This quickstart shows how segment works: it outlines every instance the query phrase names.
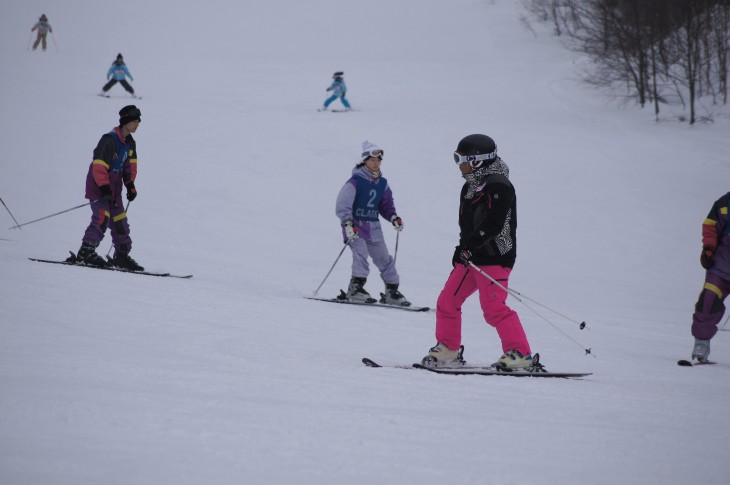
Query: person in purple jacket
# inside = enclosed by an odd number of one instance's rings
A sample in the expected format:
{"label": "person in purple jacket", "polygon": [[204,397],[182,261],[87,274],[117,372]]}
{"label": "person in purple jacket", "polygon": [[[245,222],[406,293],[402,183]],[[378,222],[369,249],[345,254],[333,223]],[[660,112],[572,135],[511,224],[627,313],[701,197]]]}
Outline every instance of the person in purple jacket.
{"label": "person in purple jacket", "polygon": [[340,190],[336,203],[336,214],[340,221],[344,240],[349,245],[353,256],[352,275],[345,298],[350,301],[372,303],[376,301],[364,288],[369,272],[368,257],[372,258],[373,262],[378,268],[385,285],[385,292],[381,294],[381,303],[405,306],[410,306],[410,302],[399,292],[399,275],[395,267],[394,259],[388,252],[379,220],[380,216],[391,222],[397,231],[403,231],[403,222],[396,212],[392,192],[380,169],[384,153],[380,147],[366,140],[362,145],[361,161],[353,168],[351,177]]}
{"label": "person in purple jacket", "polygon": [[90,223],[84,233],[81,246],[76,256],[69,258],[68,262],[81,263],[93,266],[105,267],[109,264],[95,251],[103,239],[106,231],[110,227],[115,251],[111,264],[116,267],[132,271],[141,271],[145,269],[129,256],[132,246],[132,240],[121,190],[126,187],[126,197],[130,202],[136,198],[137,192],[135,185],[138,156],[136,142],[132,136],[137,130],[141,122],[141,110],[134,105],[127,105],[119,111],[119,125],[101,137],[93,153],[93,159],[87,172],[85,188],[85,197],[90,200],[92,214]]}
{"label": "person in purple jacket", "polygon": [[695,342],[692,353],[692,358],[695,362],[704,363],[708,361],[710,350],[710,341],[718,330],[717,326],[725,313],[724,301],[730,293],[730,222],[727,217],[730,204],[730,193],[726,193],[715,202],[702,226],[702,240],[703,246],[700,258],[700,262],[706,273],[704,285],[696,304],[691,327],[691,334],[695,338]]}

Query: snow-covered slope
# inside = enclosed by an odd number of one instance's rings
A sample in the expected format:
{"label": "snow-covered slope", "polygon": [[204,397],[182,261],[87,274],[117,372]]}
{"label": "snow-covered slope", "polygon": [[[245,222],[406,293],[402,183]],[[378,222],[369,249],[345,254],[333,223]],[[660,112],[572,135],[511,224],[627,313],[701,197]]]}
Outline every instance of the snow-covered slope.
{"label": "snow-covered slope", "polygon": [[[129,207],[135,258],[148,269],[195,274],[193,280],[174,280],[33,263],[27,257],[60,258],[77,249],[90,214],[84,208],[0,235],[0,480],[7,484],[311,483],[396,484],[453,483],[725,483],[730,471],[725,455],[730,350],[727,331],[712,340],[717,366],[686,369],[674,365],[691,351],[689,323],[704,274],[698,264],[701,222],[715,199],[728,189],[728,118],[719,117],[714,125],[655,124],[651,111],[613,104],[577,80],[583,60],[566,50],[539,24],[525,30],[517,1],[309,0],[174,2],[45,2],[12,0],[0,8],[0,54],[4,68],[0,104],[0,195],[21,223],[81,204],[86,171],[99,136],[116,125],[118,109],[133,101],[144,113],[139,131],[139,197]],[[510,284],[520,292],[589,325],[585,331],[535,306],[557,329],[513,299],[532,344],[549,369],[595,373],[583,381],[438,376],[414,371],[363,368],[363,355],[388,363],[414,363],[434,344],[434,315],[324,304],[301,298],[316,289],[342,247],[333,203],[366,138],[386,148],[383,166],[405,224],[397,257],[403,292],[413,303],[433,306],[448,274],[458,231],[456,213],[461,180],[451,157],[459,138],[481,132],[495,138],[518,192],[518,260]],[[464,343],[468,362],[490,363],[501,353],[496,333],[483,322],[476,300],[464,306]],[[118,51],[124,55],[142,100],[130,100],[117,85],[110,100],[96,96]],[[318,113],[333,71],[344,69],[354,113]],[[47,53],[32,52],[24,45],[39,14],[46,13],[54,30]],[[350,278],[347,251],[319,293],[333,296]],[[366,287],[374,294],[383,286],[374,270]],[[0,224],[14,225],[3,207]],[[394,250],[395,232],[387,230],[388,243]]]}

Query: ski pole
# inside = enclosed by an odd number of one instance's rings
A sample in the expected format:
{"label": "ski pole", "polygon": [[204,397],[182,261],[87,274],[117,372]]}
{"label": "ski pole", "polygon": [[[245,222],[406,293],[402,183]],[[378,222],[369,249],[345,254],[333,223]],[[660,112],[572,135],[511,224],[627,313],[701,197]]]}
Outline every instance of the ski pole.
{"label": "ski pole", "polygon": [[54,46],[58,54],[60,52],[57,45],[55,39],[55,35],[54,37],[53,32],[50,32],[52,40],[53,40]]}
{"label": "ski pole", "polygon": [[31,31],[28,42],[26,50],[29,50],[31,45],[33,35],[33,31]]}
{"label": "ski pole", "polygon": [[345,242],[342,249],[332,265],[330,269],[320,284],[314,292],[313,291],[313,296],[317,296],[319,290],[325,282],[329,276],[342,255],[345,249],[349,244],[357,235],[355,234],[346,241]]}
{"label": "ski pole", "polygon": [[21,224],[16,224],[8,229],[14,229],[47,219],[64,213],[90,205],[97,201],[92,201],[85,203],[50,215]]}
{"label": "ski pole", "polygon": [[16,225],[18,225],[18,222],[2,199],[1,197],[0,200],[0,201],[7,211],[11,216]]}
{"label": "ski pole", "polygon": [[[114,247],[114,245],[113,241],[108,251],[106,257],[107,255],[107,259],[108,258],[110,254],[113,247]],[[129,206],[131,203],[131,201],[128,201],[127,205],[125,208],[125,215],[128,210]]]}
{"label": "ski pole", "polygon": [[526,303],[523,299],[534,303],[566,319],[575,323],[579,323],[579,327],[582,331],[586,326],[586,322],[579,322],[556,311],[520,293],[513,289],[505,287],[480,268],[470,261],[468,265],[487,278],[493,283],[513,297],[536,315],[554,328],[583,349],[587,355],[592,354],[590,348],[586,348],[555,325],[549,320]]}
{"label": "ski pole", "polygon": [[393,266],[395,266],[396,258],[397,260],[398,249],[399,237],[400,231],[397,231],[396,234],[396,239],[394,255],[393,260]]}

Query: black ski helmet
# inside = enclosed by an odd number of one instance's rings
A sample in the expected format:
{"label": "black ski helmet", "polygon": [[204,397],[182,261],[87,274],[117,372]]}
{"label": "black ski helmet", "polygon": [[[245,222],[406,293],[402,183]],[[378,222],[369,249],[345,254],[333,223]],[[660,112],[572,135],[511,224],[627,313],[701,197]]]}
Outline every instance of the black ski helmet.
{"label": "black ski helmet", "polygon": [[[481,134],[473,134],[462,138],[457,147],[454,156],[457,165],[464,162],[469,162],[475,170],[483,165],[487,166],[494,162],[497,158],[497,145],[491,137]],[[483,163],[486,161],[486,165]]]}

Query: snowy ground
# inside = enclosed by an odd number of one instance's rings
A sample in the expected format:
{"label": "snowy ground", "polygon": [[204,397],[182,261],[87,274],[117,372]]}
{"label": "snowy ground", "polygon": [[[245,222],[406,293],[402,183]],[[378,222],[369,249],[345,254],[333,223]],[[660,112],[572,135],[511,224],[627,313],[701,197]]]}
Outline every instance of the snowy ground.
{"label": "snowy ground", "polygon": [[[118,110],[130,101],[116,85],[111,100],[97,97],[109,65],[121,51],[135,79],[143,121],[136,136],[139,152],[138,199],[129,207],[135,258],[148,269],[195,274],[193,280],[174,280],[33,263],[27,257],[60,258],[77,249],[90,214],[83,208],[0,236],[0,484],[184,484],[297,483],[400,484],[458,483],[725,484],[730,474],[726,448],[729,419],[730,333],[721,331],[712,342],[715,367],[679,368],[675,361],[690,356],[690,315],[701,286],[700,225],[715,199],[728,190],[729,120],[720,109],[714,124],[654,123],[652,111],[614,103],[577,81],[585,62],[563,47],[539,24],[525,30],[517,1],[335,0],[245,2],[218,0],[196,3],[126,1],[123,5],[83,0],[52,3],[12,0],[0,7],[0,54],[4,68],[0,104],[0,195],[21,223],[83,203],[84,176],[98,137],[116,124]],[[461,180],[451,157],[459,138],[476,131],[495,137],[518,193],[518,260],[510,283],[518,291],[589,325],[584,331],[541,310],[559,331],[514,300],[531,342],[550,370],[594,372],[584,381],[441,376],[415,371],[364,368],[363,355],[390,364],[417,362],[434,342],[434,315],[334,305],[303,299],[319,285],[342,246],[333,202],[367,138],[386,148],[383,166],[405,223],[397,257],[403,293],[416,304],[432,306],[447,276],[457,235],[456,213]],[[475,299],[464,307],[464,343],[468,362],[488,364],[501,353],[495,332],[483,322]],[[318,113],[333,71],[344,69],[355,113]],[[46,12],[54,29],[47,53],[31,52],[24,44],[39,14]],[[349,251],[319,292],[333,296],[349,279]],[[383,286],[374,270],[366,288],[376,294]],[[0,224],[14,225],[2,207]],[[396,232],[387,230],[393,251]]]}

